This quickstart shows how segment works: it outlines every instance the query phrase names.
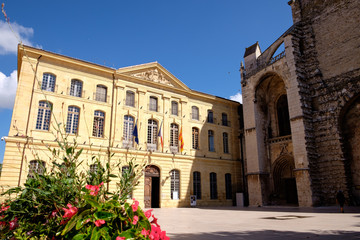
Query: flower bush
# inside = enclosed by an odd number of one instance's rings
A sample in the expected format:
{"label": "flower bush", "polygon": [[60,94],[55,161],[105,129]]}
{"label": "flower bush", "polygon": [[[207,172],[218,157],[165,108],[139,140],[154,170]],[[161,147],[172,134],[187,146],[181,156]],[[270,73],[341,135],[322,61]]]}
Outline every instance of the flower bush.
{"label": "flower bush", "polygon": [[[157,219],[152,213],[152,209],[144,212],[139,206],[139,202],[134,199],[127,199],[136,185],[142,167],[130,161],[128,170],[120,176],[113,175],[108,164],[103,166],[98,158],[93,158],[98,167],[96,173],[92,172],[86,173],[79,171],[80,164],[78,160],[83,149],[78,150],[76,142],[69,144],[66,140],[65,143],[58,142],[59,148],[50,149],[53,154],[53,169],[48,173],[42,175],[34,174],[34,178],[29,178],[22,187],[13,188],[3,193],[3,197],[7,195],[7,200],[2,203],[0,213],[0,235],[1,239],[97,239],[117,240],[126,239],[170,239],[157,223]],[[107,191],[106,186],[114,178],[120,179],[117,183],[117,190],[111,193]],[[57,160],[62,160],[61,165]]]}

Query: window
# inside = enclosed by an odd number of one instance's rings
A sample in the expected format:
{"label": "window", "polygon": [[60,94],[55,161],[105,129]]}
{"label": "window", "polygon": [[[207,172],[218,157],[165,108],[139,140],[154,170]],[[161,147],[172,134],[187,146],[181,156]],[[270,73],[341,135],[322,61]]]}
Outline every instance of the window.
{"label": "window", "polygon": [[131,91],[127,90],[129,91],[126,91],[126,100],[125,102],[126,106],[135,107],[135,93]]}
{"label": "window", "polygon": [[227,114],[226,113],[222,113],[222,125],[224,126],[228,126],[229,124],[228,125]]}
{"label": "window", "polygon": [[68,112],[66,128],[66,133],[75,134],[79,133],[78,132],[79,119],[79,115],[80,109],[77,107],[73,106],[69,106],[68,108]]}
{"label": "window", "polygon": [[55,90],[55,83],[56,79],[55,75],[53,75],[49,73],[44,73],[46,74],[43,74],[42,84],[41,85],[41,89],[44,90],[54,92]]}
{"label": "window", "polygon": [[199,149],[199,129],[194,127],[192,129],[192,148],[195,149]]}
{"label": "window", "polygon": [[277,102],[277,114],[278,120],[279,136],[283,136],[290,135],[291,133],[291,129],[290,125],[289,114],[287,97],[285,94],[281,96],[280,97]]}
{"label": "window", "polygon": [[96,101],[107,102],[107,87],[102,85],[97,85],[95,99]]}
{"label": "window", "polygon": [[171,180],[171,199],[177,200],[178,198],[179,200],[180,192],[180,180],[179,171],[177,170],[173,170],[170,172]]}
{"label": "window", "polygon": [[216,173],[212,172],[211,174],[210,172],[210,199],[216,199],[218,198],[217,193],[217,180]]}
{"label": "window", "polygon": [[196,196],[197,199],[201,199],[201,176],[200,172],[195,171],[194,173],[193,171],[193,195],[197,195]]}
{"label": "window", "polygon": [[82,83],[83,85],[82,81],[74,79],[72,80],[71,81],[70,95],[73,96],[78,97],[82,97]]}
{"label": "window", "polygon": [[158,99],[156,97],[152,97],[151,95],[150,99],[149,110],[152,111],[157,111],[158,107]]}
{"label": "window", "polygon": [[195,106],[192,106],[192,119],[195,120],[199,120],[199,108]]}
{"label": "window", "polygon": [[171,152],[178,152],[178,148],[179,132],[179,128],[177,124],[172,123],[170,126],[170,146]]}
{"label": "window", "polygon": [[147,145],[149,150],[156,150],[157,148],[157,133],[158,135],[157,128],[157,122],[155,120],[151,119],[149,119],[148,122],[148,128],[147,141]]}
{"label": "window", "polygon": [[229,173],[225,174],[225,183],[226,195],[226,199],[232,199],[232,192],[231,179],[231,175],[232,174]]}
{"label": "window", "polygon": [[43,130],[49,130],[50,121],[51,115],[51,110],[52,106],[51,103],[45,101],[41,101],[39,102],[38,117],[37,115],[36,129]]}
{"label": "window", "polygon": [[229,153],[228,137],[228,135],[225,131],[223,134],[223,149],[224,153]]}
{"label": "window", "polygon": [[207,122],[210,123],[214,123],[213,112],[214,111],[208,110]]}
{"label": "window", "polygon": [[40,160],[31,160],[29,165],[29,169],[28,178],[35,178],[36,174],[40,175],[44,175],[43,174],[46,170],[45,166],[46,166],[45,162]]}
{"label": "window", "polygon": [[133,145],[133,135],[134,123],[134,119],[132,116],[126,115],[124,117],[124,121],[123,138],[123,143],[124,147],[132,147]]}
{"label": "window", "polygon": [[208,133],[208,144],[209,150],[210,152],[214,152],[215,151],[214,144],[214,132],[211,130],[209,130]]}
{"label": "window", "polygon": [[93,136],[96,137],[103,137],[104,135],[104,127],[105,113],[101,111],[95,111],[94,114],[93,132]]}
{"label": "window", "polygon": [[178,116],[178,103],[176,101],[172,101],[171,104],[171,114],[177,116]]}

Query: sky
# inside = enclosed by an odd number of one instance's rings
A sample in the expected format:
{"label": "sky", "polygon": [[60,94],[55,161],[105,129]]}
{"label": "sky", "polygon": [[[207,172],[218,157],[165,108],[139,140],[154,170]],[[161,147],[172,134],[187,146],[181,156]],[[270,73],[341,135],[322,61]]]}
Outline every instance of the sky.
{"label": "sky", "polygon": [[[0,137],[8,135],[17,84],[17,45],[20,39],[24,44],[67,56],[114,68],[118,68],[157,61],[176,77],[191,89],[241,102],[241,89],[239,68],[246,48],[258,41],[263,51],[292,25],[291,9],[286,0],[179,0],[122,0],[114,1],[72,0],[52,1],[0,0],[3,3],[13,31],[11,31],[2,14],[0,18]],[[6,143],[0,140],[0,162],[2,162]]]}

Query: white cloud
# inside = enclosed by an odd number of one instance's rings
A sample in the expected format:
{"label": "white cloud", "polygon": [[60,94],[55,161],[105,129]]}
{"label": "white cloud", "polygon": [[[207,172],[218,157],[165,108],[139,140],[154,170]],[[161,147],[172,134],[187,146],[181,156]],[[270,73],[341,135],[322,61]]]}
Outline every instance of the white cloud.
{"label": "white cloud", "polygon": [[16,54],[17,52],[17,46],[20,40],[16,37],[19,37],[24,45],[33,46],[29,39],[33,36],[34,32],[33,28],[28,28],[20,25],[16,23],[11,23],[12,28],[14,32],[12,32],[7,22],[1,21],[0,19],[0,55],[11,54]]}
{"label": "white cloud", "polygon": [[0,71],[0,108],[3,108],[12,109],[14,105],[15,95],[16,95],[17,83],[17,72],[15,69],[8,77]]}
{"label": "white cloud", "polygon": [[242,95],[239,91],[239,93],[235,93],[237,94],[233,96],[230,96],[230,100],[236,101],[242,103]]}

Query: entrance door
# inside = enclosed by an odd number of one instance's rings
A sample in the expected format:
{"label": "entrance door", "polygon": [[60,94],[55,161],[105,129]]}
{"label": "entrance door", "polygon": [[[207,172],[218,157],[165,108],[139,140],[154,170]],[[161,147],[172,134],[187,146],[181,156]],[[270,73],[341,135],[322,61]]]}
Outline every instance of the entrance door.
{"label": "entrance door", "polygon": [[145,177],[144,198],[144,202],[145,208],[157,208],[161,206],[159,206],[160,198],[160,169],[155,166],[150,165],[145,168]]}

